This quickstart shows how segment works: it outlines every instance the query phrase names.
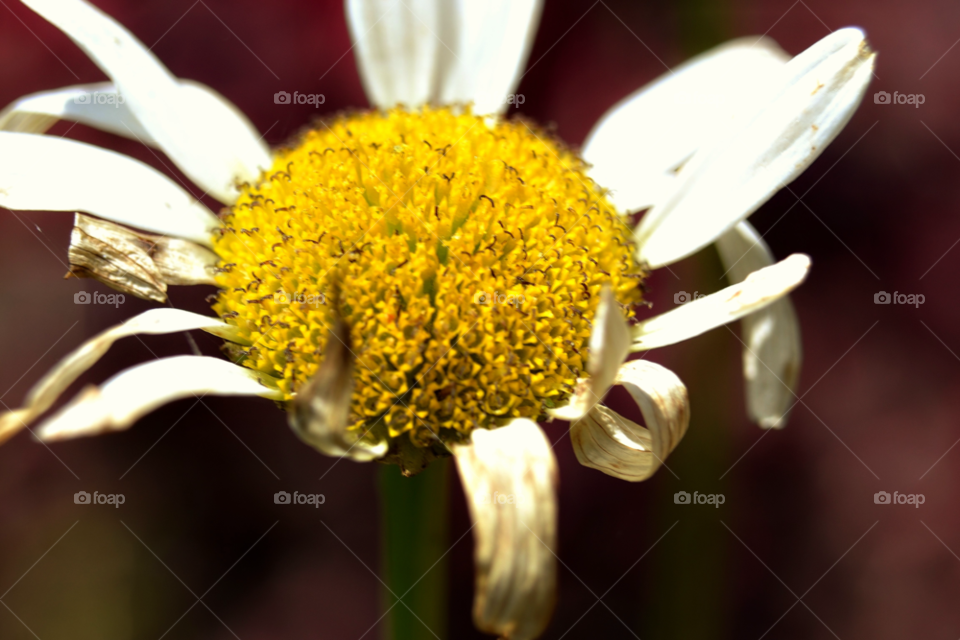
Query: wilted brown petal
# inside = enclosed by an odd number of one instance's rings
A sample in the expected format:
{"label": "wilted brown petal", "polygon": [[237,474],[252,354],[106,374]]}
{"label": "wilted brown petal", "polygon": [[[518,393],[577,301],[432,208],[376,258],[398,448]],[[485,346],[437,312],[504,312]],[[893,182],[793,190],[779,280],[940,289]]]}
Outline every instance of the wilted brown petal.
{"label": "wilted brown petal", "polygon": [[584,419],[572,425],[571,438],[577,458],[583,465],[624,480],[636,482],[649,478],[679,443],[689,424],[690,411],[686,389],[677,376],[667,369],[655,363],[642,360],[627,362],[621,368],[616,382],[627,389],[639,407],[647,427],[642,427],[604,406],[596,406]]}
{"label": "wilted brown petal", "polygon": [[477,429],[472,432],[472,444],[454,446],[453,450],[474,525],[475,545],[476,587],[474,614],[475,623],[481,630],[514,640],[537,638],[546,628],[555,605],[556,574],[557,476],[556,460],[549,442],[538,424],[526,419],[517,419],[506,426],[492,430]]}
{"label": "wilted brown petal", "polygon": [[214,284],[215,267],[219,258],[212,251],[187,240],[138,232],[114,223],[77,213],[68,254],[71,268],[66,277],[90,277],[121,291],[142,298],[162,302],[166,301],[166,285]]}

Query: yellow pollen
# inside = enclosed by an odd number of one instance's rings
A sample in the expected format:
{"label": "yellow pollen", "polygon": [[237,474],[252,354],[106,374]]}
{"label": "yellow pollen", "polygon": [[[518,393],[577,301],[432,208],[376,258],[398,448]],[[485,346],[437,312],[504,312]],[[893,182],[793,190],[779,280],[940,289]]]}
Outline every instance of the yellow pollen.
{"label": "yellow pollen", "polygon": [[307,132],[295,147],[278,151],[273,167],[256,185],[244,185],[214,242],[221,261],[215,310],[254,346],[234,353],[246,366],[275,377],[288,401],[315,372],[338,316],[349,325],[355,368],[350,428],[396,438],[406,433],[418,447],[436,440],[459,440],[472,429],[497,427],[516,417],[541,418],[547,408],[563,405],[586,366],[591,325],[603,285],[610,285],[626,319],[641,300],[643,272],[634,259],[630,231],[601,191],[586,175],[586,163],[556,141],[522,121],[490,121],[460,110],[426,108],[415,112],[396,110],[350,115]]}

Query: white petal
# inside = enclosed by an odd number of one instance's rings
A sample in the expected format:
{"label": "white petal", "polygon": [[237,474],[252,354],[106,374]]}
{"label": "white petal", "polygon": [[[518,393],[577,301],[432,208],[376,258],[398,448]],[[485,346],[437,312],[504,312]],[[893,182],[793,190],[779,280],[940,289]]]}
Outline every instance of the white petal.
{"label": "white petal", "polygon": [[527,419],[516,419],[506,426],[492,430],[476,429],[471,433],[472,444],[452,446],[474,526],[476,583],[474,618],[476,626],[483,631],[513,640],[525,640],[538,637],[548,624],[555,602],[556,579],[557,465],[549,442],[537,424]]}
{"label": "white petal", "polygon": [[[789,408],[794,404],[802,356],[799,323],[790,299],[786,296],[761,310],[744,317],[741,322],[744,344],[743,363],[748,411],[752,420],[765,428],[782,428],[786,423]],[[728,270],[727,277],[732,282],[743,281],[750,272],[770,265],[774,260],[769,248],[753,227],[746,222],[741,222],[717,240],[716,245],[724,265]]]}
{"label": "white petal", "polygon": [[583,158],[593,166],[589,174],[601,186],[612,190],[612,201],[621,212],[635,211],[657,204],[675,187],[677,169],[712,138],[733,125],[734,119],[745,111],[755,109],[760,95],[769,90],[769,81],[790,57],[770,39],[751,37],[725,43],[686,62],[617,103],[599,120],[583,145]]}
{"label": "white petal", "polygon": [[[502,112],[512,105],[518,106],[523,99],[514,94],[528,59],[541,15],[543,0],[452,0],[444,4],[443,27],[440,37],[444,44],[439,50],[441,70],[438,102],[442,104],[474,102],[474,114],[488,114]],[[512,103],[507,101],[513,95]]]}
{"label": "white petal", "polygon": [[441,0],[346,0],[348,24],[362,81],[367,94],[373,104],[382,109],[392,108],[401,103],[413,108],[428,102],[432,96],[437,70],[439,48],[444,46],[439,37]]}
{"label": "white petal", "polygon": [[371,435],[348,430],[351,404],[354,386],[354,364],[355,356],[351,350],[349,329],[343,321],[338,321],[337,326],[330,332],[323,360],[312,378],[297,392],[289,418],[293,431],[304,441],[327,455],[340,457],[344,455],[362,463],[384,457],[390,447],[387,439],[376,442]]}
{"label": "white petal", "polygon": [[126,429],[143,416],[161,406],[179,399],[209,395],[244,396],[259,396],[276,400],[282,399],[282,394],[277,389],[265,386],[266,378],[263,374],[218,358],[202,356],[177,356],[147,362],[128,369],[115,376],[99,387],[89,386],[59,412],[39,426],[37,431],[40,438],[47,441],[94,435]]}
{"label": "white petal", "polygon": [[147,165],[126,156],[86,144],[58,137],[18,133],[0,132],[0,205],[11,209],[55,211],[82,211],[116,222],[163,234],[187,239],[207,246],[211,246],[211,233],[221,225],[216,216],[169,178]]}
{"label": "white petal", "polygon": [[218,319],[176,309],[153,309],[130,319],[103,332],[86,342],[79,348],[64,358],[29,391],[22,408],[0,415],[0,443],[31,422],[50,408],[64,391],[103,356],[117,340],[125,337],[144,334],[164,334],[201,329],[229,340],[237,340],[235,328],[222,322]]}
{"label": "white petal", "polygon": [[158,146],[129,109],[125,100],[111,83],[97,83],[67,87],[25,96],[7,106],[0,114],[0,131],[31,133],[44,133],[59,120],[68,120],[103,130],[118,135],[138,140],[151,146]]}
{"label": "white petal", "polygon": [[593,323],[587,367],[590,377],[585,380],[579,380],[578,385],[567,406],[547,411],[552,417],[571,421],[579,419],[590,411],[601,400],[616,378],[618,370],[630,352],[631,344],[630,329],[609,286],[604,286]]}
{"label": "white petal", "polygon": [[230,203],[237,198],[236,182],[252,182],[272,164],[269,151],[252,125],[234,105],[212,90],[197,83],[180,83],[145,46],[123,27],[98,9],[81,0],[23,0],[24,3],[63,31],[111,78],[136,118],[171,159],[188,177],[221,202]]}
{"label": "white petal", "polygon": [[583,465],[624,480],[635,482],[649,478],[679,443],[688,428],[690,411],[686,388],[675,374],[658,364],[644,360],[636,360],[623,364],[616,382],[627,389],[639,407],[647,427],[642,427],[604,406],[596,406],[585,419],[574,424],[571,430],[571,439],[578,459]]}
{"label": "white petal", "polygon": [[805,279],[810,267],[810,258],[802,254],[794,254],[778,263],[751,273],[743,282],[729,286],[720,291],[695,300],[670,311],[632,326],[633,340],[632,351],[641,351],[673,344],[696,336],[709,330],[741,318],[765,307],[786,295]]}
{"label": "white petal", "polygon": [[664,203],[650,210],[637,229],[638,259],[652,269],[674,262],[710,244],[725,231],[748,216],[810,165],[846,124],[860,103],[871,76],[875,56],[870,51],[858,29],[843,29],[828,36],[783,66],[771,101],[742,127],[734,129],[723,141],[698,151],[683,169],[677,189]]}

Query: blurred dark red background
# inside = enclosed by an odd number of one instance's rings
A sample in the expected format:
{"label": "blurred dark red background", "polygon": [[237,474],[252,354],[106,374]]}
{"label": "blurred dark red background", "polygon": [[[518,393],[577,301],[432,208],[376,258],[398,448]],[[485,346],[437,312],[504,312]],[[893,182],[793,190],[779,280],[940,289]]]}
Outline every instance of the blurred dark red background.
{"label": "blurred dark red background", "polygon": [[[518,113],[554,127],[561,138],[576,146],[611,104],[686,58],[726,38],[767,33],[794,55],[838,27],[860,25],[879,54],[876,77],[857,116],[811,169],[751,218],[779,256],[802,251],[814,259],[811,277],[793,296],[803,327],[805,359],[797,405],[786,430],[764,433],[746,420],[735,326],[651,355],[680,374],[692,395],[693,417],[689,433],[663,469],[650,481],[632,486],[578,465],[561,422],[547,427],[561,462],[560,601],[546,638],[960,638],[960,516],[958,512],[960,413],[960,300],[953,278],[960,268],[960,119],[960,5],[936,0],[911,3],[819,0],[638,2],[634,0],[547,0]],[[23,433],[0,450],[0,638],[24,638],[358,638],[382,633],[376,467],[329,460],[299,442],[271,402],[210,398],[162,407],[127,433],[43,447]],[[282,143],[319,115],[367,105],[356,71],[340,1],[274,3],[216,0],[152,2],[96,2],[148,44],[176,75],[208,83],[238,105],[272,144]],[[0,400],[14,408],[43,373],[86,338],[150,306],[132,298],[119,308],[73,305],[74,292],[104,288],[94,283],[63,280],[72,215],[4,211],[0,217]],[[105,78],[65,36],[23,6],[7,0],[0,9],[0,104],[36,91]],[[674,291],[715,291],[723,285],[712,248],[653,279],[654,310],[670,309]],[[480,637],[471,624],[472,552],[469,535],[449,555],[448,637]],[[189,351],[182,335],[124,340],[83,379],[94,383],[144,359]],[[117,149],[163,170],[158,157],[134,142],[60,122],[53,132]],[[317,511],[274,505],[271,494],[280,490],[323,493],[327,502]],[[673,504],[674,491],[723,492],[727,502],[717,510]],[[467,530],[470,521],[450,467],[451,544]],[[72,495],[82,490],[125,494],[127,503],[118,509],[74,505]],[[324,108],[273,104],[279,90],[324,93]],[[873,494],[878,491],[924,494],[922,506],[874,505]],[[874,104],[874,91],[925,94],[921,107]],[[207,288],[173,290],[174,305],[204,313]],[[874,305],[875,292],[924,294],[923,306]],[[203,352],[217,354],[217,340],[197,335]]]}

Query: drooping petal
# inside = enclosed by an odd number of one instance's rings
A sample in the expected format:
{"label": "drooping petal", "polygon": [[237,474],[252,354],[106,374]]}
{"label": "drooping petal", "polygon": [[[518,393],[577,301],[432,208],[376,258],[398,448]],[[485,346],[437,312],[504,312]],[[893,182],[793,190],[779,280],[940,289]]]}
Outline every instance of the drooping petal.
{"label": "drooping petal", "polygon": [[354,386],[354,364],[355,356],[351,350],[349,327],[340,319],[328,338],[324,358],[313,377],[297,394],[293,403],[293,410],[289,415],[289,422],[295,433],[304,441],[327,455],[340,457],[345,456],[361,462],[382,458],[388,452],[389,442],[385,439],[376,442],[371,434],[348,430],[351,403]]}
{"label": "drooping petal", "polygon": [[278,400],[283,398],[282,393],[274,387],[267,386],[269,380],[264,374],[219,358],[186,355],[155,360],[132,367],[118,374],[99,387],[89,386],[61,410],[38,427],[37,432],[41,439],[48,441],[94,435],[126,429],[143,416],[161,406],[179,399],[212,395],[239,396],[257,396]]}
{"label": "drooping petal", "polygon": [[578,384],[567,406],[547,411],[552,417],[571,421],[576,420],[587,414],[594,406],[600,402],[616,378],[618,370],[630,352],[631,344],[630,329],[623,317],[618,304],[610,288],[604,287],[594,320],[589,347],[589,356],[587,367],[589,378],[578,380]]}
{"label": "drooping petal", "polygon": [[117,340],[125,337],[143,334],[164,334],[201,329],[228,340],[238,340],[235,329],[215,318],[176,309],[152,309],[104,331],[88,341],[64,358],[31,389],[26,398],[23,407],[0,415],[0,443],[30,423],[50,408],[64,391],[103,356]]}
{"label": "drooping petal", "polygon": [[[764,428],[782,428],[786,423],[789,409],[795,400],[802,356],[799,323],[790,298],[786,296],[760,310],[742,318],[743,362],[748,412],[752,420]],[[751,272],[773,264],[774,260],[769,248],[753,227],[746,222],[741,222],[717,240],[716,245],[727,272],[728,279],[733,283],[743,281]]]}
{"label": "drooping petal", "polygon": [[231,103],[215,91],[198,83],[179,82],[147,48],[126,29],[101,11],[83,0],[21,0],[28,6],[63,31],[110,77],[138,121],[178,167],[199,186],[222,202],[231,204],[238,195],[235,182],[252,182],[272,164],[269,150],[249,120]]}
{"label": "drooping petal", "polygon": [[440,72],[438,99],[440,104],[474,102],[474,114],[488,114],[502,112],[512,105],[522,104],[523,98],[514,94],[528,59],[542,11],[543,0],[451,0],[443,5],[441,39],[444,44],[439,50]]}
{"label": "drooping petal", "polygon": [[213,251],[187,240],[138,232],[107,221],[76,213],[68,255],[70,266],[69,276],[93,278],[123,292],[142,298],[162,302],[167,300],[167,285],[215,284],[215,271],[219,258]]}
{"label": "drooping petal", "polygon": [[442,0],[407,0],[403,3],[392,0],[346,0],[347,20],[362,81],[368,97],[373,104],[382,109],[392,108],[401,103],[413,109],[431,100],[436,79],[439,49],[445,45],[440,38],[440,14]]}
{"label": "drooping petal", "polygon": [[751,37],[731,41],[708,51],[675,68],[614,105],[597,123],[583,145],[583,158],[593,166],[589,174],[601,186],[612,190],[611,200],[621,212],[637,211],[660,203],[675,187],[677,169],[710,140],[731,127],[738,116],[755,109],[761,96],[769,90],[770,81],[789,58],[771,39]]}
{"label": "drooping petal", "polygon": [[720,291],[692,301],[672,310],[634,325],[631,329],[633,336],[632,352],[641,351],[669,345],[691,338],[760,310],[786,295],[804,280],[810,268],[810,258],[802,254],[793,254],[782,261],[752,273],[742,282],[727,287]]}
{"label": "drooping petal", "polygon": [[683,169],[676,189],[663,203],[649,210],[637,229],[638,259],[653,269],[679,260],[710,244],[725,231],[748,216],[810,165],[846,124],[861,101],[871,76],[875,57],[858,29],[843,29],[833,33],[784,65],[770,101],[752,118],[715,144],[699,150]]}
{"label": "drooping petal", "polygon": [[0,131],[43,134],[59,120],[73,121],[118,135],[134,139],[152,146],[158,145],[135,117],[112,83],[96,83],[68,87],[24,96],[7,106],[0,114]]}
{"label": "drooping petal", "polygon": [[453,451],[474,525],[476,585],[473,620],[480,630],[512,640],[525,640],[538,637],[546,627],[554,607],[556,586],[557,466],[549,441],[536,423],[526,419],[516,419],[506,426],[492,430],[477,429],[472,432],[470,444],[453,446]]}
{"label": "drooping petal", "polygon": [[126,156],[83,143],[58,137],[19,133],[0,132],[0,206],[18,210],[83,211],[112,221],[210,246],[212,232],[220,226],[220,221],[204,206],[169,178],[147,165]]}
{"label": "drooping petal", "polygon": [[595,406],[585,418],[572,426],[571,437],[577,458],[583,465],[624,480],[636,482],[649,478],[679,443],[688,428],[690,411],[686,388],[675,374],[658,364],[644,360],[626,362],[621,368],[616,382],[627,389],[639,407],[647,427],[642,427],[604,406]]}

